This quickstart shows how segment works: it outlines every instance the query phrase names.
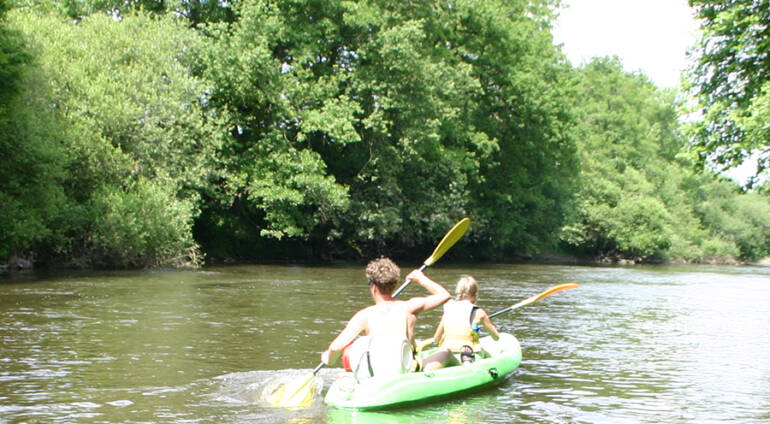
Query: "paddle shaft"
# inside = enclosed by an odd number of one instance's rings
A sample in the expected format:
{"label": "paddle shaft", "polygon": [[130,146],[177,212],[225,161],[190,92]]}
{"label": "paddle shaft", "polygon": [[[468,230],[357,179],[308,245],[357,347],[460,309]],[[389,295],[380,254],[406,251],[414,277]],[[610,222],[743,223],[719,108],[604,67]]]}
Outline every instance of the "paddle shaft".
{"label": "paddle shaft", "polygon": [[489,315],[489,318],[492,318],[502,314],[518,308],[527,304],[527,299],[516,304],[496,312]]}
{"label": "paddle shaft", "polygon": [[[394,298],[400,294],[410,283],[410,280],[406,280],[392,295],[391,297]],[[427,267],[427,264],[423,264],[419,269],[420,272],[424,271]]]}

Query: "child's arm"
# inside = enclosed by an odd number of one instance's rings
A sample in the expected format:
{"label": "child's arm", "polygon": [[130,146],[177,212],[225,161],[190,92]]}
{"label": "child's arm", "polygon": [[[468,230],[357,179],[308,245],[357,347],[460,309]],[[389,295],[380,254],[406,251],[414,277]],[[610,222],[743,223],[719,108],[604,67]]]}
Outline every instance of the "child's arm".
{"label": "child's arm", "polygon": [[499,333],[484,309],[479,309],[480,320],[491,333],[494,340],[499,340]]}

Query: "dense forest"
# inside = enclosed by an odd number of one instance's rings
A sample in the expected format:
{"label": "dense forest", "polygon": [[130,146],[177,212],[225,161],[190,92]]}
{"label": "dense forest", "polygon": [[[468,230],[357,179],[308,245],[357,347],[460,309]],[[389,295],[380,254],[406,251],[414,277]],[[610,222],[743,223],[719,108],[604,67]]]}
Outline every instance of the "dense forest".
{"label": "dense forest", "polygon": [[[770,11],[761,0],[689,1],[704,31],[679,91],[658,88],[643,74],[626,72],[617,58],[599,58],[574,67],[554,43],[550,32],[560,5],[558,0],[423,1],[261,0],[214,2],[195,0],[0,0],[0,262],[7,268],[37,265],[77,267],[138,267],[200,265],[206,261],[359,260],[382,254],[411,259],[424,256],[454,222],[468,215],[473,221],[471,230],[451,254],[466,260],[507,260],[554,252],[583,258],[640,262],[754,261],[770,255],[770,185],[763,183],[770,160],[770,45]],[[756,178],[744,187],[722,174],[750,158],[759,164]]]}

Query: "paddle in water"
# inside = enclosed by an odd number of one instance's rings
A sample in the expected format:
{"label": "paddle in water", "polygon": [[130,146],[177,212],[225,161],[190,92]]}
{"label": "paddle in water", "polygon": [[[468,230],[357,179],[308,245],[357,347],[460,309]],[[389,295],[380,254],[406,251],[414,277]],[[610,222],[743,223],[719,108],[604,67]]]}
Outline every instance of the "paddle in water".
{"label": "paddle in water", "polygon": [[313,377],[321,370],[323,363],[313,370],[311,378],[304,380],[294,379],[286,383],[280,382],[277,387],[267,387],[263,395],[263,399],[273,406],[289,408],[308,408],[312,406],[317,392],[320,388],[319,385],[311,384]]}
{"label": "paddle in water", "polygon": [[[322,362],[315,368],[310,376],[301,384],[288,384],[280,386],[267,397],[268,401],[272,406],[277,407],[298,408],[311,406],[315,392],[310,384],[313,379],[325,364]],[[467,231],[470,224],[470,218],[463,218],[450,229],[439,243],[433,252],[424,262],[420,269],[421,272],[426,268],[434,263],[448,251],[456,242],[460,240]],[[392,294],[393,299],[407,287],[410,281],[406,279],[405,283]],[[296,390],[292,388],[299,386]]]}

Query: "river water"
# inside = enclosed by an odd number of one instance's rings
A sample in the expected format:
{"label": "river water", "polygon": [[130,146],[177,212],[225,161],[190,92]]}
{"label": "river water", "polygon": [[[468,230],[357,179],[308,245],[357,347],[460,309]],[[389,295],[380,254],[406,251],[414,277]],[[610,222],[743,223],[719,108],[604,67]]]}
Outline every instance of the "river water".
{"label": "river water", "polygon": [[[261,390],[276,379],[303,379],[320,360],[319,355],[355,311],[371,302],[362,267],[234,266],[197,270],[61,274],[1,280],[0,290],[0,423],[44,422],[65,423],[543,423],[770,423],[770,268],[757,266],[723,267],[702,266],[606,267],[539,265],[482,265],[462,266],[437,264],[426,273],[451,289],[461,273],[473,274],[480,282],[479,304],[491,313],[561,283],[576,282],[581,288],[561,292],[494,319],[499,328],[514,334],[522,344],[523,362],[512,377],[499,387],[447,401],[381,413],[358,413],[327,408],[320,400],[311,408],[299,410],[272,409],[261,398]],[[419,316],[417,337],[429,337],[440,316],[437,310]],[[324,368],[319,374],[324,392],[342,371],[338,368]],[[423,295],[421,287],[411,285],[402,296]]]}

